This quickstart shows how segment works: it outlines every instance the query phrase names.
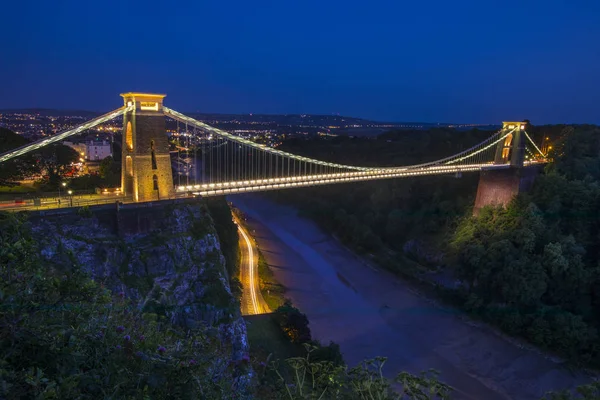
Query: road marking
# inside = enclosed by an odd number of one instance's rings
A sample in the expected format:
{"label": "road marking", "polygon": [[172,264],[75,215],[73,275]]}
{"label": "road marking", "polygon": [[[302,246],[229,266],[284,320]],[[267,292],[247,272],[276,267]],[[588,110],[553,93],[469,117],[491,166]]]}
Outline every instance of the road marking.
{"label": "road marking", "polygon": [[238,222],[238,229],[244,239],[246,243],[249,257],[249,272],[250,290],[252,305],[254,309],[254,314],[260,314],[256,293],[255,287],[254,274],[254,256],[253,252],[252,245],[248,236],[242,226]]}

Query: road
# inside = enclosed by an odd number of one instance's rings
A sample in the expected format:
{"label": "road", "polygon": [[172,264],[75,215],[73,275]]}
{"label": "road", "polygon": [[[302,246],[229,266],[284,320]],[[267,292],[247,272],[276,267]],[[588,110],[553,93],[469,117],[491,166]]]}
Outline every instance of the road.
{"label": "road", "polygon": [[271,312],[263,298],[260,290],[258,272],[258,252],[254,240],[240,222],[234,217],[235,222],[238,226],[239,240],[239,247],[241,252],[240,267],[240,279],[243,289],[241,303],[241,311],[242,315],[250,315],[261,314]]}
{"label": "road", "polygon": [[287,288],[286,295],[308,316],[313,337],[324,343],[331,341],[338,343],[349,366],[353,366],[365,359],[381,356],[388,357],[384,371],[389,378],[402,371],[416,373],[432,368],[441,372],[440,378],[456,389],[455,399],[491,400],[512,399],[539,400],[546,391],[567,388],[590,381],[585,375],[571,373],[559,363],[502,336],[486,325],[468,320],[457,311],[440,307],[430,300],[413,291],[409,285],[386,271],[370,265],[346,249],[330,236],[319,229],[313,222],[298,216],[295,209],[276,204],[261,195],[230,196],[229,200],[249,217],[247,226],[256,231],[255,237],[266,260],[273,270],[276,278]]}
{"label": "road", "polygon": [[[0,200],[0,211],[23,211],[46,210],[59,208],[80,207],[107,204],[113,204],[118,201],[125,204],[133,202],[132,197],[119,194],[110,193],[108,194],[83,194],[70,196],[66,194],[60,196],[40,197],[40,205],[35,205],[31,194],[27,194],[25,201],[18,203],[13,200]],[[172,196],[168,197],[161,197],[160,200],[169,200],[188,197],[190,196],[188,192],[176,193]],[[154,201],[159,200],[158,196]]]}
{"label": "road", "polygon": [[40,205],[34,205],[32,199],[28,199],[22,203],[16,203],[13,201],[0,201],[0,211],[21,211],[44,210],[59,208],[77,207],[90,206],[94,205],[114,203],[117,201],[126,202],[130,202],[131,198],[126,196],[111,194],[107,195],[99,194],[85,194],[81,195],[74,195],[72,196],[66,195],[58,197],[44,197],[40,198]]}

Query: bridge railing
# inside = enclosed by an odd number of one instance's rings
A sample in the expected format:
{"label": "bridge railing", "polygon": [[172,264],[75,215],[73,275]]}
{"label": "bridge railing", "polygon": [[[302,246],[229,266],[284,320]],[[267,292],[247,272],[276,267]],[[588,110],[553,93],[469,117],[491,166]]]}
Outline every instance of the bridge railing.
{"label": "bridge railing", "polygon": [[81,207],[114,203],[118,201],[125,202],[131,201],[130,197],[119,195],[121,196],[111,195],[107,196],[87,197],[83,195],[79,196],[68,196],[54,197],[48,197],[32,199],[27,199],[17,203],[14,201],[4,201],[0,202],[0,211],[18,211],[52,209],[59,208]]}

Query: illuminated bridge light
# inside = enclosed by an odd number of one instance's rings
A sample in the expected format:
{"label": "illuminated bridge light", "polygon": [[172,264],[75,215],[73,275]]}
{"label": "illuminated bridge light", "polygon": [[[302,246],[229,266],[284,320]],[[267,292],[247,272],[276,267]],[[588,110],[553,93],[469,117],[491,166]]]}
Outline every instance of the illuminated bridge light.
{"label": "illuminated bridge light", "polygon": [[[176,186],[176,190],[180,192],[187,190],[202,188],[201,194],[210,195],[265,190],[277,188],[310,186],[343,182],[354,182],[388,178],[449,174],[456,174],[461,172],[509,168],[511,163],[496,164],[492,161],[471,162],[475,156],[491,148],[486,157],[496,150],[497,146],[517,130],[522,130],[529,143],[526,149],[529,155],[524,164],[528,165],[545,161],[545,157],[533,142],[525,129],[526,125],[519,122],[505,123],[502,129],[484,141],[462,152],[443,159],[411,166],[391,167],[364,167],[332,163],[295,155],[243,138],[195,120],[168,108],[163,107],[164,114],[168,117],[186,124],[186,135],[193,136],[187,129],[188,125],[201,131],[204,138],[210,138],[218,147],[221,143],[232,144],[245,151],[257,149],[263,154],[282,158],[280,166],[275,162],[275,171],[267,171],[267,163],[250,165],[252,168],[249,172],[246,165],[232,165],[243,169],[237,176],[232,175],[229,181],[222,182],[196,183],[186,186]],[[134,109],[132,104],[85,123],[73,129],[42,140],[7,154],[0,154],[0,163],[10,159],[84,131]],[[290,169],[290,160],[294,160],[294,174]],[[250,172],[253,179],[247,180],[242,178]],[[533,147],[540,153],[540,159],[532,152]],[[302,162],[297,173],[295,160]],[[226,168],[219,160],[218,168]],[[256,170],[260,178],[254,178]],[[302,175],[302,171],[311,173]],[[285,162],[287,158],[287,172]]]}

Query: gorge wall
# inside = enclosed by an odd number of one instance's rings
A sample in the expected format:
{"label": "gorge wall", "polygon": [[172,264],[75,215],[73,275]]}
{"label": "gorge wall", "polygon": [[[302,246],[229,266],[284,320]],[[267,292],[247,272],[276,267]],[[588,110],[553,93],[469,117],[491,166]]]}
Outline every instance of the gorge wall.
{"label": "gorge wall", "polygon": [[[122,208],[111,206],[76,210],[32,213],[28,218],[34,238],[38,241],[43,258],[50,262],[83,269],[95,280],[115,293],[132,300],[142,311],[157,314],[184,328],[209,327],[222,344],[222,357],[214,367],[225,371],[232,365],[248,358],[248,346],[245,323],[240,315],[238,303],[231,292],[223,254],[213,221],[206,205],[198,200],[155,204],[151,206]],[[242,391],[250,383],[251,370],[232,376],[234,386]]]}

